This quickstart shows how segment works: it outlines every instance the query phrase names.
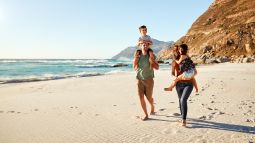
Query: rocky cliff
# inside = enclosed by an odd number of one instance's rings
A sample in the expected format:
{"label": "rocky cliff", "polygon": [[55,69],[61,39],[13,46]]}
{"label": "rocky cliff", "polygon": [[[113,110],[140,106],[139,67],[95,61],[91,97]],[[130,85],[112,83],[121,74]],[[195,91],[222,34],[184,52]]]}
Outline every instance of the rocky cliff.
{"label": "rocky cliff", "polygon": [[[210,6],[207,11],[198,18],[192,25],[185,36],[176,41],[176,44],[186,43],[189,47],[189,55],[198,63],[204,63],[223,62],[227,61],[240,62],[250,62],[254,61],[255,47],[255,0],[215,0]],[[171,58],[171,50],[170,48],[160,52],[158,56],[159,60],[163,60]]]}

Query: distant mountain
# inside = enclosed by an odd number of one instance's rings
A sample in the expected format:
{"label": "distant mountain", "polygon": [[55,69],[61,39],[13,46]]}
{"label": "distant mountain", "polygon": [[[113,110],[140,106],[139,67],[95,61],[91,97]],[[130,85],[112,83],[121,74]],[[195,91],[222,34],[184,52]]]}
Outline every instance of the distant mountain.
{"label": "distant mountain", "polygon": [[[123,50],[118,54],[112,57],[112,59],[132,59],[134,54],[134,52],[139,48],[136,46],[131,46],[129,47],[128,47]],[[151,47],[156,55],[157,55],[161,50],[169,48],[174,42],[171,41],[169,42],[160,41],[155,39],[152,39],[153,45]]]}
{"label": "distant mountain", "polygon": [[[189,47],[189,55],[195,59],[204,63],[208,63],[212,61],[211,59],[216,59],[220,58],[229,59],[223,61],[238,61],[245,57],[255,57],[255,0],[215,0],[210,6],[207,11],[200,16],[192,25],[186,34],[175,43],[177,44],[186,43]],[[161,54],[157,57],[162,60],[171,58],[172,52],[170,49],[161,52]]]}

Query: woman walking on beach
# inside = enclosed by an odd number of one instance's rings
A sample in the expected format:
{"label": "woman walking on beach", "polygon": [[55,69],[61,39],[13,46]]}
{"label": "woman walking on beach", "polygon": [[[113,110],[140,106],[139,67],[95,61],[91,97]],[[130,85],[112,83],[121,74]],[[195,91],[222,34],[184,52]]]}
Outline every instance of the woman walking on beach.
{"label": "woman walking on beach", "polygon": [[[182,118],[183,119],[179,121],[181,126],[186,126],[186,118],[188,109],[187,102],[188,99],[193,89],[193,84],[192,79],[188,80],[179,80],[176,84],[176,90],[178,95],[179,101],[180,110]],[[176,77],[177,77],[182,74],[182,73],[181,69],[185,67],[182,67],[185,65],[181,64],[177,64],[176,60],[178,60],[179,59],[181,54],[183,54],[179,52],[183,52],[187,53],[188,47],[186,44],[182,44],[178,47],[179,46],[173,47],[175,48],[173,52],[174,54],[174,59],[172,63],[172,75]],[[185,50],[187,51],[182,51]]]}
{"label": "woman walking on beach", "polygon": [[142,50],[137,50],[134,55],[134,57],[133,66],[137,73],[136,77],[137,79],[137,83],[138,93],[140,101],[141,106],[145,115],[142,119],[144,121],[148,119],[150,119],[149,118],[144,97],[145,96],[149,102],[151,106],[151,109],[150,114],[154,114],[154,102],[152,96],[153,92],[154,82],[153,77],[154,79],[154,73],[153,69],[159,69],[159,66],[156,60],[156,56],[153,57],[148,54],[148,50],[149,46],[146,42],[139,44],[139,48]]}

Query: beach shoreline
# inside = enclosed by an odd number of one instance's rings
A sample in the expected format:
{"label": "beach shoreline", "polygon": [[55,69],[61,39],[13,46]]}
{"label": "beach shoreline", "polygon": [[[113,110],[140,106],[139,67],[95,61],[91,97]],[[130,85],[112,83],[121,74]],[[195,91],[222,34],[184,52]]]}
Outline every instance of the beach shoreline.
{"label": "beach shoreline", "polygon": [[5,84],[0,85],[0,142],[9,143],[20,143],[35,142],[42,143],[46,142],[50,143],[91,142],[201,142],[255,142],[255,63],[244,64],[222,63],[223,64],[207,65],[198,66],[198,75],[196,78],[200,89],[197,95],[193,89],[188,105],[188,123],[186,128],[177,125],[177,120],[180,119],[179,113],[178,102],[176,91],[170,92],[163,91],[164,87],[168,86],[173,78],[170,74],[170,70],[163,70],[155,71],[155,83],[153,96],[155,101],[156,111],[156,115],[150,116],[150,120],[142,122],[139,118],[142,112],[137,94],[135,72],[131,72],[108,74],[101,76],[96,76],[45,81]]}

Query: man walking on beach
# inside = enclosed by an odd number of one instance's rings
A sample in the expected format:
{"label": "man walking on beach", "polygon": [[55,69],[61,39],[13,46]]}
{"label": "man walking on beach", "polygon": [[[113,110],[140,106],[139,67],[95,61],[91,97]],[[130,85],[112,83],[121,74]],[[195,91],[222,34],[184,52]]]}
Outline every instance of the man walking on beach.
{"label": "man walking on beach", "polygon": [[[152,96],[153,92],[154,82],[153,77],[154,79],[154,73],[153,69],[159,69],[159,65],[158,64],[156,60],[155,62],[156,57],[154,54],[152,58],[148,53],[148,49],[149,45],[145,42],[146,43],[141,43],[139,47],[142,50],[137,50],[134,55],[134,59],[133,66],[137,73],[137,77],[136,75],[137,81],[137,85],[138,93],[141,105],[142,108],[145,115],[145,116],[141,118],[144,121],[149,119],[148,113],[147,112],[146,103],[144,98],[144,94],[145,95],[151,106],[151,110],[150,114],[154,114],[154,102]],[[151,67],[152,65],[152,69]]]}

